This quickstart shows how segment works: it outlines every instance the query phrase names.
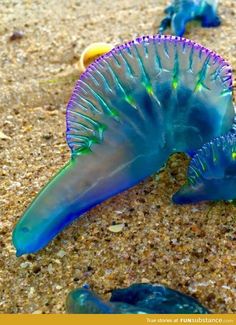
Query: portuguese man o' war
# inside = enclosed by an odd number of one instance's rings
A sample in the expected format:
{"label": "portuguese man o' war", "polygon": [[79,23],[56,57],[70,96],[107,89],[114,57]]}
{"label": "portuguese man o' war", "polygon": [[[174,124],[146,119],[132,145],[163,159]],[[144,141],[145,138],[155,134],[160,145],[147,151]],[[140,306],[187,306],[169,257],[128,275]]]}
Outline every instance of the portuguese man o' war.
{"label": "portuguese man o' war", "polygon": [[235,131],[230,132],[223,136],[218,137],[206,144],[200,149],[197,152],[192,159],[188,169],[188,177],[187,184],[181,188],[179,192],[174,195],[173,200],[176,203],[188,203],[197,202],[200,200],[211,200],[215,201],[220,200],[232,200],[236,199],[236,135]]}
{"label": "portuguese man o' war", "polygon": [[27,253],[34,253],[46,246],[60,231],[85,212],[105,200],[133,186],[162,168],[170,155],[179,152],[192,154],[212,139],[229,132],[233,124],[235,113],[232,100],[232,71],[227,62],[217,54],[196,43],[186,39],[177,37],[156,35],[157,36],[143,37],[117,47],[91,64],[78,80],[68,105],[66,115],[67,127],[66,138],[72,153],[71,159],[65,166],[41,191],[26,211],[16,226],[13,233],[13,243],[17,251],[17,256]]}
{"label": "portuguese man o' war", "polygon": [[84,288],[77,289],[70,292],[67,298],[66,305],[67,312],[73,314],[209,314],[210,312],[195,299],[185,294],[161,285],[146,284],[142,283],[140,284],[134,284],[127,288],[113,290],[109,301],[104,301],[97,295],[88,289]]}
{"label": "portuguese man o' war", "polygon": [[159,33],[163,33],[170,25],[174,35],[183,36],[185,32],[186,24],[190,21],[196,19],[201,20],[202,27],[216,27],[220,25],[220,20],[218,16],[217,11],[218,0],[172,0],[172,3],[165,10],[166,17],[162,20],[159,29]]}

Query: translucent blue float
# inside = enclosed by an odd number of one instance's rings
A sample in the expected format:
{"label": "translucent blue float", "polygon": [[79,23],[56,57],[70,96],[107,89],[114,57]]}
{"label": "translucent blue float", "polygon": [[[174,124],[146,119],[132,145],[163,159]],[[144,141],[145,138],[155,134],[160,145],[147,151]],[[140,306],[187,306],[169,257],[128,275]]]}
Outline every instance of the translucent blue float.
{"label": "translucent blue float", "polygon": [[[85,212],[106,199],[133,186],[150,175],[158,171],[165,165],[169,156],[177,152],[181,152],[192,155],[206,143],[219,136],[229,132],[233,124],[235,113],[232,101],[232,73],[229,64],[217,54],[194,42],[183,38],[157,35],[149,37],[143,37],[117,47],[91,64],[78,81],[67,107],[67,142],[72,152],[71,159],[65,167],[49,182],[32,203],[14,229],[13,242],[19,256],[26,253],[34,253],[46,246],[60,231]],[[209,199],[209,195],[194,196],[193,202]],[[180,195],[174,199],[180,203],[191,202],[191,198],[182,200]],[[226,197],[218,195],[218,200]]]}

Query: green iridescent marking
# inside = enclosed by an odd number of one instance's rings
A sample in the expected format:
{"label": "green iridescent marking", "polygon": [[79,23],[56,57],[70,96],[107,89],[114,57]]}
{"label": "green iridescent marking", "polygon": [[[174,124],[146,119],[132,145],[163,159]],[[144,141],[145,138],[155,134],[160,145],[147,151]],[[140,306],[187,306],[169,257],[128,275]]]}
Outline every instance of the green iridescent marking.
{"label": "green iridescent marking", "polygon": [[101,143],[100,139],[98,137],[94,136],[90,137],[87,141],[88,141],[88,145],[89,147],[93,144],[97,144]]}
{"label": "green iridescent marking", "polygon": [[219,94],[222,96],[229,95],[233,92],[232,91],[231,89],[227,89],[223,91]]}
{"label": "green iridescent marking", "polygon": [[172,84],[172,86],[175,90],[178,86],[178,80],[174,78]]}
{"label": "green iridescent marking", "polygon": [[196,86],[194,90],[194,92],[196,92],[200,91],[203,87],[202,83],[201,82],[197,82]]}
{"label": "green iridescent marking", "polygon": [[196,86],[194,90],[196,92],[200,91],[203,87],[207,89],[209,89],[205,84],[204,86],[204,81],[206,78],[207,71],[208,67],[209,59],[210,61],[210,57],[209,54],[205,61],[200,72],[198,74],[198,80],[196,84]]}
{"label": "green iridescent marking", "polygon": [[144,86],[146,90],[149,95],[153,96],[154,92],[153,93],[153,88],[151,84],[152,83],[143,83],[143,87]]}
{"label": "green iridescent marking", "polygon": [[201,166],[203,171],[206,171],[206,165],[201,161],[199,157],[198,156],[198,160]]}
{"label": "green iridescent marking", "polygon": [[199,175],[200,176],[197,170],[191,166],[190,167],[193,171],[198,179]]}
{"label": "green iridescent marking", "polygon": [[212,150],[213,162],[216,162],[217,160],[217,158],[215,154],[213,146],[211,146],[212,148]]}
{"label": "green iridescent marking", "polygon": [[135,107],[135,102],[134,98],[130,95],[126,95],[128,96],[125,96],[125,100],[132,106]]}
{"label": "green iridescent marking", "polygon": [[88,146],[84,147],[83,147],[76,150],[75,151],[72,156],[72,157],[75,156],[82,155],[86,155],[92,152],[93,151],[89,148],[91,147],[86,147]]}
{"label": "green iridescent marking", "polygon": [[188,181],[190,185],[194,185],[195,183],[195,179],[192,177],[190,177],[189,176]]}
{"label": "green iridescent marking", "polygon": [[110,114],[108,115],[117,119],[119,117],[119,113],[118,110],[117,110],[114,108],[110,108],[108,114]]}
{"label": "green iridescent marking", "polygon": [[232,152],[232,159],[235,160],[236,160],[236,152]]}
{"label": "green iridescent marking", "polygon": [[173,89],[177,89],[179,82],[178,78],[179,74],[179,67],[178,54],[176,48],[175,49],[175,60],[173,74],[172,85]]}
{"label": "green iridescent marking", "polygon": [[104,132],[107,128],[108,127],[104,124],[100,124],[98,127],[98,132],[100,140],[104,139],[103,138],[103,134]]}

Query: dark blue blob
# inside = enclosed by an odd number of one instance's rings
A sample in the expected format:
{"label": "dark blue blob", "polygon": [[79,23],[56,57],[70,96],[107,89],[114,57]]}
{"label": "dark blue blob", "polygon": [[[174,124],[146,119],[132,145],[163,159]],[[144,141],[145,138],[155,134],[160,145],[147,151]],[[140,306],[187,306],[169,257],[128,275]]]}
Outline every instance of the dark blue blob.
{"label": "dark blue blob", "polygon": [[207,27],[205,28],[214,27],[218,27],[221,23],[219,16],[217,14],[214,9],[210,4],[206,4],[205,7],[204,11],[204,15],[202,17],[202,27]]}
{"label": "dark blue blob", "polygon": [[213,0],[210,5],[206,0],[172,0],[171,5],[167,7],[164,12],[167,13],[165,17],[161,22],[159,28],[159,33],[163,33],[170,25],[174,35],[180,36],[184,35],[187,23],[192,20],[200,20],[202,24],[202,27],[216,27],[220,25],[220,20],[217,14],[217,0]]}
{"label": "dark blue blob", "polygon": [[112,295],[109,302],[104,301],[90,290],[84,288],[75,290],[68,295],[67,302],[67,313],[81,313],[88,314],[92,313],[97,314],[173,314],[206,314],[210,313],[207,309],[200,304],[197,300],[187,295],[160,285],[146,284],[134,284],[129,287],[124,289],[117,289],[112,291]]}

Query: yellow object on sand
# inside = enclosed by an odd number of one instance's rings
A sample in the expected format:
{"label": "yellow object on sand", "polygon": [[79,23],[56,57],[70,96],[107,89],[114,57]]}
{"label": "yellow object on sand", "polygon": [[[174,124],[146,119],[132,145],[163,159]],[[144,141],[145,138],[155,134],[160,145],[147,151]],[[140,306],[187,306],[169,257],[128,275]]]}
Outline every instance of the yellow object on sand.
{"label": "yellow object on sand", "polygon": [[93,43],[91,44],[87,47],[85,49],[82,53],[80,58],[78,66],[81,72],[84,72],[89,65],[96,59],[102,55],[110,51],[114,48],[114,45],[106,43],[100,42],[96,42],[98,43]]}

